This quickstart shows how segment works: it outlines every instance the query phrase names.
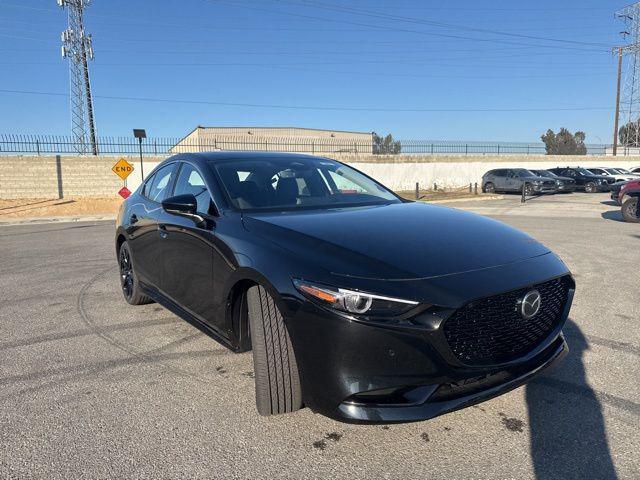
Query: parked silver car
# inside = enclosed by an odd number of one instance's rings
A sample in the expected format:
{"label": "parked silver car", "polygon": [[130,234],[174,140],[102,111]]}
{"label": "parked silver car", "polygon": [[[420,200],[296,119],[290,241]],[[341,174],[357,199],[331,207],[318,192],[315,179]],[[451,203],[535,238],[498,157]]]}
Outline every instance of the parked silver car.
{"label": "parked silver car", "polygon": [[521,168],[512,168],[510,169],[497,169],[489,171],[482,176],[482,191],[486,193],[501,192],[522,192],[523,188],[526,196],[545,193],[557,193],[556,181],[551,178],[539,176],[528,170]]}

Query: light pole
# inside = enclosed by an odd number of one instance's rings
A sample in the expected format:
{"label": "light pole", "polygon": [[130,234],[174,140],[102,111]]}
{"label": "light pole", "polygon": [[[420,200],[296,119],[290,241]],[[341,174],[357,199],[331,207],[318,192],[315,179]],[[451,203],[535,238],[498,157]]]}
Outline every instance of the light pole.
{"label": "light pole", "polygon": [[147,137],[146,136],[146,131],[143,129],[133,129],[133,131],[134,137],[138,139],[139,143],[140,162],[141,176],[142,181],[144,181],[143,165],[143,161],[142,140]]}

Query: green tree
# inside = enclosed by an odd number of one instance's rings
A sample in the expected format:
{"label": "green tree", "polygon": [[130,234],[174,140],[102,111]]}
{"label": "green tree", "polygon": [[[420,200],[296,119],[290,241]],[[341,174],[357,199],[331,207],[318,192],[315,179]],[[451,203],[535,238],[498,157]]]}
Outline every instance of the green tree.
{"label": "green tree", "polygon": [[573,134],[565,128],[561,128],[557,134],[550,129],[543,135],[540,137],[545,144],[546,154],[549,155],[584,155],[588,152],[585,143],[586,135],[583,131],[579,131]]}
{"label": "green tree", "polygon": [[373,136],[373,154],[397,154],[401,153],[401,141],[394,141],[394,140],[391,134],[389,134],[384,137],[379,136],[374,131]]}
{"label": "green tree", "polygon": [[634,122],[628,122],[625,126],[620,127],[618,135],[619,135],[619,142],[621,146],[632,147],[636,147],[640,146],[640,119]]}

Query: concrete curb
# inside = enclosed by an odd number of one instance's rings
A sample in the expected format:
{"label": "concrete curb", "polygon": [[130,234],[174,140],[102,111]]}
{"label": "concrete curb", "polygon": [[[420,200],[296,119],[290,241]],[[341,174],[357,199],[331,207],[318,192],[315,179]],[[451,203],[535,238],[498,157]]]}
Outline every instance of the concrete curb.
{"label": "concrete curb", "polygon": [[50,217],[37,217],[22,219],[18,219],[6,221],[0,221],[0,226],[7,226],[30,225],[54,223],[74,223],[78,222],[101,221],[115,220],[115,215],[103,215],[101,216],[72,216]]}
{"label": "concrete curb", "polygon": [[453,203],[481,201],[492,200],[499,200],[505,197],[502,195],[493,195],[489,196],[476,196],[464,198],[437,200],[430,201],[426,200],[421,200],[426,203],[437,204],[444,204]]}

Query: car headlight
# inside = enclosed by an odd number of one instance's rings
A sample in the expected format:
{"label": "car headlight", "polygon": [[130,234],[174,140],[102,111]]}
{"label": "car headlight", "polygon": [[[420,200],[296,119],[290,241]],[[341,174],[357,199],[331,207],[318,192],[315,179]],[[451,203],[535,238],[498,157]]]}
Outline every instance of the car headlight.
{"label": "car headlight", "polygon": [[563,186],[564,184],[564,182],[559,180],[556,180],[556,185],[559,186]]}
{"label": "car headlight", "polygon": [[532,183],[535,185],[542,185],[543,183],[542,181],[538,180],[534,180]]}
{"label": "car headlight", "polygon": [[307,297],[319,304],[328,307],[344,312],[359,315],[363,315],[376,317],[381,316],[397,316],[407,312],[418,305],[419,302],[408,300],[377,295],[369,293],[345,289],[330,286],[311,283],[304,280],[294,279],[293,281],[295,288]]}
{"label": "car headlight", "polygon": [[598,179],[595,181],[599,184],[603,184],[606,183],[606,180],[604,179]]}

